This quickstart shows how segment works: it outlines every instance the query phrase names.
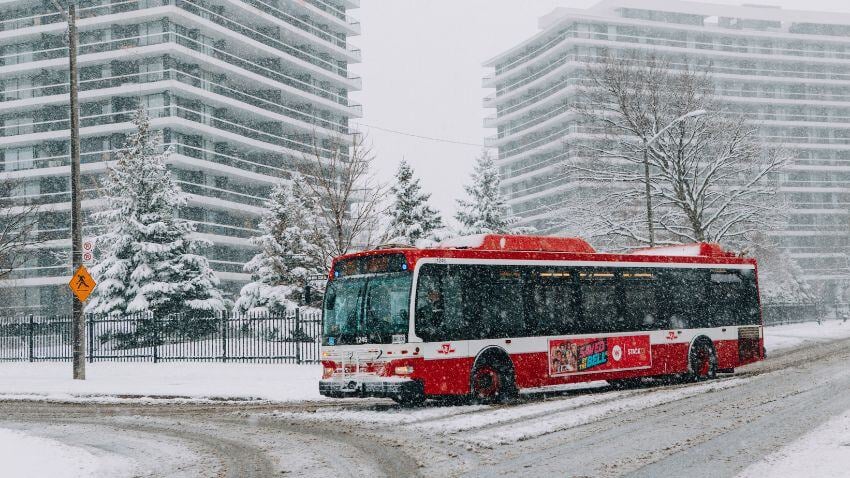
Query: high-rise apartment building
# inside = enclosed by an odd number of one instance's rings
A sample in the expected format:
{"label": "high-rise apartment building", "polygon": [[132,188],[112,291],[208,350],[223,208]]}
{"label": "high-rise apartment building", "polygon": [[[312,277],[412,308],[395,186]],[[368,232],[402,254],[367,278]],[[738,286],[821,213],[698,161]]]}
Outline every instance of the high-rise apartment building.
{"label": "high-rise apartment building", "polygon": [[[241,267],[256,252],[249,239],[256,234],[264,199],[273,182],[284,176],[317,145],[324,154],[331,141],[349,138],[349,119],[361,116],[361,107],[350,102],[348,93],[361,88],[361,81],[349,73],[348,65],[360,61],[360,51],[349,45],[348,37],[359,34],[360,25],[347,14],[360,0],[84,0],[78,3],[81,156],[84,218],[103,205],[96,180],[132,128],[132,113],[143,103],[172,152],[169,163],[176,179],[189,200],[181,215],[195,224],[198,235],[213,242],[207,254],[225,289],[233,294],[248,278]],[[68,56],[65,22],[50,0],[0,0],[0,176],[17,181],[12,195],[15,207],[39,204],[38,235],[45,241],[22,267],[0,283],[0,291],[13,297],[0,305],[6,312],[43,314],[65,309],[70,299],[65,283],[70,275],[67,257],[70,241]],[[84,238],[98,234],[86,220]]]}
{"label": "high-rise apartment building", "polygon": [[780,190],[792,207],[786,225],[771,233],[803,269],[806,278],[828,301],[840,296],[850,278],[847,253],[850,248],[850,14],[784,10],[777,7],[721,5],[670,0],[605,0],[586,10],[560,8],[541,18],[539,33],[483,64],[496,70],[482,84],[496,91],[484,99],[484,107],[495,108],[496,115],[485,119],[485,126],[497,129],[497,135],[487,140],[498,149],[503,191],[520,225],[533,225],[546,232],[559,232],[552,222],[582,190],[565,176],[564,160],[584,154],[577,146],[580,141],[594,141],[593,136],[579,127],[569,105],[588,63],[606,54],[621,55],[652,52],[669,60],[672,68],[681,65],[708,69],[724,105],[758,125],[761,138],[767,143],[782,144],[794,160],[782,174]]}

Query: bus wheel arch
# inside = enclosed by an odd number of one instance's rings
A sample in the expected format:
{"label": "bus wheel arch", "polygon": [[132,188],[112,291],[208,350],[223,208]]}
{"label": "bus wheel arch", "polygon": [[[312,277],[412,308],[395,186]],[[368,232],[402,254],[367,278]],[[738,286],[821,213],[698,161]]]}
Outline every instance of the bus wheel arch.
{"label": "bus wheel arch", "polygon": [[702,381],[716,378],[718,369],[718,361],[716,349],[711,339],[704,335],[701,335],[694,338],[690,344],[688,354],[688,372],[687,376],[693,381]]}
{"label": "bus wheel arch", "polygon": [[497,402],[516,396],[518,391],[514,364],[505,350],[497,346],[489,346],[480,351],[474,360],[470,375],[469,395],[474,400],[484,402]]}

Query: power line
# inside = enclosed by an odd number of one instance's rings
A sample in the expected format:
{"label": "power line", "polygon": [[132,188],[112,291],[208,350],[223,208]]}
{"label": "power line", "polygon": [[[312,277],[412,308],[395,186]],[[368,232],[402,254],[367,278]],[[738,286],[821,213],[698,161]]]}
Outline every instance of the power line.
{"label": "power line", "polygon": [[356,126],[361,126],[400,135],[422,139],[431,141],[462,145],[469,146],[473,146],[481,148],[489,147],[483,144],[459,141],[455,140],[421,135],[382,127],[374,126],[362,123],[355,123]]}

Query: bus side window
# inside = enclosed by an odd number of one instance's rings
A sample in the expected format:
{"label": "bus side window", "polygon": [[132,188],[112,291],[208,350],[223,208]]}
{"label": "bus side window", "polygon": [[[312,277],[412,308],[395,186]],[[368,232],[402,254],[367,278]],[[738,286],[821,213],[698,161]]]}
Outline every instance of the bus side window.
{"label": "bus side window", "polygon": [[524,318],[522,286],[522,270],[517,267],[501,267],[485,266],[476,268],[479,272],[477,277],[470,281],[470,288],[476,289],[478,315],[472,319],[476,322],[475,327],[479,333],[476,338],[503,338],[515,336],[522,336],[524,332]]}
{"label": "bus side window", "polygon": [[446,266],[432,264],[426,264],[420,270],[417,284],[415,314],[415,330],[417,335],[425,341],[434,340],[439,340],[439,329],[443,322],[445,307],[443,293],[443,283],[447,274]]}
{"label": "bus side window", "polygon": [[670,269],[658,272],[660,277],[659,310],[666,326],[671,329],[692,328],[699,328],[708,326],[710,313],[707,308],[708,271],[699,269]]}
{"label": "bus side window", "polygon": [[636,331],[653,329],[659,326],[658,314],[656,301],[655,274],[650,270],[643,270],[627,269],[622,272],[621,279],[622,295],[622,312],[623,316],[622,331]]}
{"label": "bus side window", "polygon": [[754,269],[744,269],[740,271],[743,282],[743,290],[742,305],[743,309],[740,316],[741,324],[756,325],[761,323],[759,298],[758,295],[758,289],[756,285],[756,273]]}
{"label": "bus side window", "polygon": [[757,323],[758,311],[758,303],[754,301],[755,295],[754,279],[749,278],[754,275],[752,270],[712,270],[709,288],[711,311],[715,326],[722,326]]}
{"label": "bus side window", "polygon": [[579,287],[581,299],[582,321],[579,333],[598,333],[615,331],[620,318],[620,312],[616,272],[612,269],[592,268],[579,270]]}
{"label": "bus side window", "polygon": [[564,335],[576,333],[576,311],[574,307],[574,272],[563,268],[536,268],[529,271],[527,278],[528,292],[527,296],[528,302],[526,322],[527,328],[526,335],[532,336],[539,335]]}

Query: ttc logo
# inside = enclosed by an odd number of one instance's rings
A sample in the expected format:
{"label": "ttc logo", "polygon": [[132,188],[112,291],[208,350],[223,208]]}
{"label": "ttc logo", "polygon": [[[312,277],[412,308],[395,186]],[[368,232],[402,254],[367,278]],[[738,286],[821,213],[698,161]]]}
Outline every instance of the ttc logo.
{"label": "ttc logo", "polygon": [[666,337],[667,340],[676,340],[678,337],[678,333],[675,331],[669,331],[667,336]]}
{"label": "ttc logo", "polygon": [[447,354],[455,352],[455,349],[451,347],[451,343],[443,343],[441,347],[437,349],[437,353],[440,354]]}

